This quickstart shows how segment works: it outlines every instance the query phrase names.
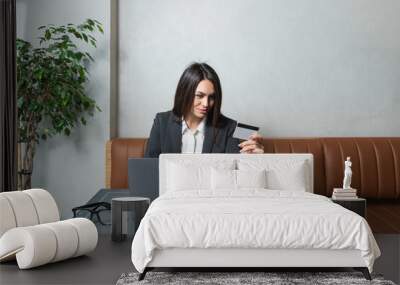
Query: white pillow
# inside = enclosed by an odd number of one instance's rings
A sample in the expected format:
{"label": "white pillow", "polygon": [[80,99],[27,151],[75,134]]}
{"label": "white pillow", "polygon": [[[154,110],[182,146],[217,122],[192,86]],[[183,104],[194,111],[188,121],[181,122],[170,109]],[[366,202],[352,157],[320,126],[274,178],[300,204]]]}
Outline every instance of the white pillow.
{"label": "white pillow", "polygon": [[267,173],[265,169],[261,169],[263,170],[236,170],[237,182],[237,188],[267,188],[267,178],[266,173]]}
{"label": "white pillow", "polygon": [[247,170],[266,169],[266,175],[267,187],[265,188],[276,190],[284,190],[301,191],[305,191],[310,188],[309,186],[311,182],[307,180],[309,180],[309,169],[307,161],[301,160],[302,161],[296,160],[279,159],[266,161],[258,160],[243,159],[238,161],[238,166],[239,170]]}
{"label": "white pillow", "polygon": [[307,175],[305,175],[306,171],[306,166],[305,162],[303,162],[292,166],[292,168],[284,169],[272,169],[267,172],[268,189],[279,190],[306,191],[308,183],[307,182]]}
{"label": "white pillow", "polygon": [[266,188],[266,173],[265,169],[261,170],[230,170],[218,169],[212,168],[211,173],[211,188],[214,190],[235,190],[243,188]]}
{"label": "white pillow", "polygon": [[220,189],[224,189],[235,190],[236,188],[236,172],[235,170],[231,170],[217,169],[213,167],[211,170],[211,189],[216,190]]}
{"label": "white pillow", "polygon": [[197,189],[204,190],[211,190],[211,168],[222,169],[231,170],[235,168],[235,160],[230,160],[214,161],[210,162],[205,160],[199,163],[199,161],[193,162],[186,160],[177,160],[168,162],[167,167],[166,187],[167,191],[180,191]]}

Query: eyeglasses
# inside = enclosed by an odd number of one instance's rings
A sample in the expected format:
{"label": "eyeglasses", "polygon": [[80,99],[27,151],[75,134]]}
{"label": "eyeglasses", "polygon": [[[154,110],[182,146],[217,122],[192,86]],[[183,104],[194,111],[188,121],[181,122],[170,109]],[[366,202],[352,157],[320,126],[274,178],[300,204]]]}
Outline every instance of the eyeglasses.
{"label": "eyeglasses", "polygon": [[92,203],[81,206],[75,207],[72,209],[73,215],[74,218],[79,216],[77,215],[82,211],[86,211],[90,213],[90,220],[94,221],[93,219],[95,215],[96,216],[99,223],[103,225],[111,225],[111,223],[105,223],[101,218],[100,212],[110,211],[111,207],[110,203],[106,202],[95,202],[97,203]]}

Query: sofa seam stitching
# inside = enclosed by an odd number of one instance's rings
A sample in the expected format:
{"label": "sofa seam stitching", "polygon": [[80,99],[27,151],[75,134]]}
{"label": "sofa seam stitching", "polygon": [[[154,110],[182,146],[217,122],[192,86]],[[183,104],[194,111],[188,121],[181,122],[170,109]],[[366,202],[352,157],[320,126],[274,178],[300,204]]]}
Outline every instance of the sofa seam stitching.
{"label": "sofa seam stitching", "polygon": [[377,179],[377,184],[378,182],[377,188],[378,192],[377,190],[377,197],[379,200],[380,196],[380,179],[381,181],[380,177],[380,173],[378,165],[378,158],[376,146],[374,142],[373,142],[371,138],[370,140],[371,142],[373,147],[376,161],[376,165]]}
{"label": "sofa seam stitching", "polygon": [[363,182],[363,172],[362,163],[361,152],[359,148],[358,142],[354,139],[357,151],[359,157],[360,169],[360,194],[364,194],[362,193],[363,191],[363,186],[362,188]]}
{"label": "sofa seam stitching", "polygon": [[74,224],[67,220],[64,222],[66,222],[72,226],[72,227],[75,231],[77,235],[77,247],[74,253],[71,257],[75,257],[78,251],[79,251],[80,243],[80,237],[78,229]]}
{"label": "sofa seam stitching", "polygon": [[14,217],[14,219],[16,227],[20,227],[18,225],[18,222],[16,216],[15,210],[9,198],[5,195],[3,195],[9,204],[12,210]]}
{"label": "sofa seam stitching", "polygon": [[46,224],[40,224],[50,230],[53,234],[55,238],[56,242],[56,248],[55,252],[53,256],[50,260],[49,263],[53,263],[53,261],[56,257],[58,252],[59,243],[58,238],[56,233],[52,227],[45,223]]}
{"label": "sofa seam stitching", "polygon": [[393,157],[394,164],[394,168],[395,172],[394,171],[395,177],[395,191],[398,197],[398,182],[399,184],[398,179],[398,174],[397,176],[398,170],[397,172],[398,167],[396,158],[394,150],[394,148],[390,139],[388,139],[388,142],[390,146]]}
{"label": "sofa seam stitching", "polygon": [[37,210],[36,204],[32,197],[27,193],[24,191],[21,192],[23,193],[27,196],[28,196],[30,200],[31,200],[34,207],[37,218],[38,224],[42,224]]}

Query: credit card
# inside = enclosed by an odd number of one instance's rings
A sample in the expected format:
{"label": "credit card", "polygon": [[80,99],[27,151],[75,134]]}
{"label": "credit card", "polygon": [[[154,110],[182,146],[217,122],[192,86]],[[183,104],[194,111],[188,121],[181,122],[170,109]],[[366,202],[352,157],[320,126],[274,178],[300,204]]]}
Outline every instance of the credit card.
{"label": "credit card", "polygon": [[233,134],[233,137],[236,138],[243,140],[248,140],[252,134],[258,131],[259,129],[259,127],[257,127],[240,123],[237,123],[237,125]]}

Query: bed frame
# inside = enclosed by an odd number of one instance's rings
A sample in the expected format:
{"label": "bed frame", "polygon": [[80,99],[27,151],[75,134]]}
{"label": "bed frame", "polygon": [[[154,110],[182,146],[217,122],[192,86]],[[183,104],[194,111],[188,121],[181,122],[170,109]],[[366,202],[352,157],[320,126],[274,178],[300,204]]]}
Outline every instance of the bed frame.
{"label": "bed frame", "polygon": [[359,250],[331,250],[309,249],[239,249],[235,248],[223,249],[195,249],[189,248],[185,249],[179,248],[170,248],[172,249],[156,250],[154,253],[153,259],[139,276],[139,280],[143,280],[147,272],[157,268],[231,268],[240,271],[244,271],[251,268],[300,268],[326,268],[349,267],[362,272],[367,281],[372,279]]}

